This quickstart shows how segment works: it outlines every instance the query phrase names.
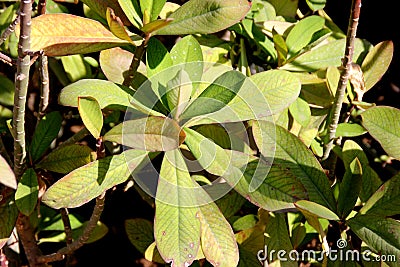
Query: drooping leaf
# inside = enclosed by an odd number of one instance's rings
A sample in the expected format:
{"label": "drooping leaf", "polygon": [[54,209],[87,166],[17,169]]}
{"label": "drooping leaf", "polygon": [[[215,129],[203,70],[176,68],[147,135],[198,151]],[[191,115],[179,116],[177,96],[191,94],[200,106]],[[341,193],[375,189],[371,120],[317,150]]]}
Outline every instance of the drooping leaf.
{"label": "drooping leaf", "polygon": [[78,107],[78,97],[91,97],[97,100],[99,104],[101,109],[111,105],[127,107],[130,106],[130,102],[132,98],[131,94],[126,90],[112,82],[103,80],[95,79],[84,79],[69,85],[63,88],[59,96],[59,104],[67,106]]}
{"label": "drooping leaf", "polygon": [[0,75],[0,104],[8,106],[13,106],[14,104],[14,88],[15,88],[14,84],[11,80],[6,77],[2,75]]}
{"label": "drooping leaf", "polygon": [[[125,14],[125,10],[122,10],[122,9],[118,0],[100,0],[102,1],[94,0],[82,0],[82,2],[92,9],[95,12],[100,16],[105,19],[106,19],[106,11],[108,7],[112,8],[115,12],[116,15],[121,18],[121,19],[125,26],[130,26],[130,21]],[[121,1],[124,2],[136,2],[134,1]]]}
{"label": "drooping leaf", "polygon": [[395,215],[400,214],[400,174],[397,174],[382,185],[368,200],[359,212],[362,214],[384,216],[391,216]]}
{"label": "drooping leaf", "polygon": [[51,171],[65,174],[70,172],[82,166],[87,164],[96,159],[96,153],[91,150],[88,146],[85,146],[76,144],[72,144],[72,145],[61,147],[55,150],[48,154],[45,158],[35,165],[35,167],[40,168]]}
{"label": "drooping leaf", "polygon": [[[265,245],[267,249],[268,255],[271,255],[270,251],[274,250],[277,251],[281,250],[286,251],[293,251],[293,246],[291,243],[289,235],[288,228],[285,218],[285,213],[271,213],[268,219],[265,230]],[[280,261],[280,265],[284,267],[293,267],[298,266],[296,261]],[[278,260],[274,254],[274,257],[271,259],[268,258],[268,262],[272,264],[272,261]]]}
{"label": "drooping leaf", "polygon": [[336,210],[336,205],[329,183],[327,176],[319,163],[310,150],[295,136],[280,126],[276,126],[269,122],[261,121],[253,124],[253,135],[257,145],[262,155],[268,159],[268,155],[270,155],[271,151],[275,150],[275,154],[273,159],[275,164],[279,165],[289,173],[298,178],[307,190],[309,200],[326,207],[332,211]]}
{"label": "drooping leaf", "polygon": [[[283,69],[293,71],[314,71],[332,66],[340,66],[343,53],[345,46],[345,39],[337,39],[339,40],[334,40],[316,47],[300,55],[290,62],[280,68]],[[366,44],[360,39],[356,39],[354,47],[354,54],[353,58],[354,62],[357,60],[361,53],[368,50],[370,45]]]}
{"label": "drooping leaf", "polygon": [[132,148],[150,151],[166,151],[175,149],[182,143],[185,137],[183,131],[181,131],[179,125],[172,119],[165,117],[158,117],[150,116],[148,117],[132,120],[128,120],[116,126],[104,135],[104,140],[116,142]]}
{"label": "drooping leaf", "polygon": [[[32,18],[31,49],[33,51],[39,51],[43,50],[46,55],[51,56],[62,56],[76,54],[85,54],[129,43],[127,41],[117,38],[100,23],[94,20],[69,14],[46,14]],[[18,33],[19,29],[16,29],[16,33]]]}
{"label": "drooping leaf", "polygon": [[170,54],[165,47],[159,40],[154,37],[149,39],[147,50],[147,56],[146,58],[147,62],[146,67],[147,65],[147,71],[148,77],[150,77],[168,68],[172,66],[172,60]]}
{"label": "drooping leaf", "polygon": [[15,225],[19,211],[18,210],[15,203],[13,190],[3,190],[2,193],[2,198],[0,201],[0,226],[1,224],[0,231],[0,249],[6,244],[15,226]]}
{"label": "drooping leaf", "polygon": [[355,158],[349,165],[343,177],[343,179],[340,185],[339,192],[337,210],[339,216],[344,219],[348,216],[353,209],[357,201],[359,195],[362,188],[362,166],[359,159]]}
{"label": "drooping leaf", "polygon": [[164,5],[166,1],[167,0],[140,0],[140,7],[143,15],[145,13],[145,9],[148,13],[150,18],[150,22],[156,20]]}
{"label": "drooping leaf", "polygon": [[147,156],[146,152],[138,150],[128,150],[118,155],[110,156],[90,163],[79,168],[73,171],[56,182],[47,190],[43,196],[42,201],[49,206],[56,209],[64,207],[71,208],[80,206],[84,204],[98,196],[108,189],[127,180],[132,170],[136,168]]}
{"label": "drooping leaf", "polygon": [[17,188],[17,181],[13,171],[5,159],[0,155],[0,184],[2,184],[10,188],[15,189]]}
{"label": "drooping leaf", "polygon": [[330,220],[339,220],[339,218],[335,213],[324,206],[318,204],[310,201],[304,200],[300,200],[295,203],[296,208],[297,208],[302,211],[306,211],[315,215],[320,218],[324,218]]}
{"label": "drooping leaf", "polygon": [[[118,2],[126,16],[132,24],[134,26],[139,29],[143,26],[142,20],[142,16],[138,1],[135,0],[131,1],[122,0],[118,0]],[[126,24],[125,24],[125,25],[129,26]]]}
{"label": "drooping leaf", "polygon": [[347,222],[353,232],[375,252],[379,255],[394,255],[398,259],[400,256],[400,222],[396,220],[389,218],[383,218],[379,216],[369,215],[361,215],[355,217],[351,219]]}
{"label": "drooping leaf", "polygon": [[119,17],[115,15],[115,14],[114,10],[108,7],[107,6],[106,16],[108,24],[109,27],[111,32],[117,37],[123,40],[127,41],[132,44],[135,45],[134,43],[129,36],[125,28],[123,23]]}
{"label": "drooping leaf", "polygon": [[391,156],[397,159],[400,159],[400,122],[398,119],[400,115],[400,110],[392,107],[381,106],[377,106],[366,110],[366,111],[361,114],[362,120],[362,124],[368,131],[382,146],[385,151]]}
{"label": "drooping leaf", "polygon": [[15,194],[15,201],[18,208],[24,215],[28,216],[32,213],[36,206],[38,200],[39,188],[37,176],[35,172],[32,168],[28,168],[22,176],[18,184],[17,190]]}
{"label": "drooping leaf", "polygon": [[146,250],[154,241],[153,230],[153,226],[151,222],[147,220],[140,218],[134,219],[129,219],[125,221],[125,230],[130,241],[140,253],[144,254]]}
{"label": "drooping leaf", "polygon": [[199,209],[197,206],[196,200],[193,196],[193,190],[195,190],[196,184],[191,178],[183,158],[179,150],[166,151],[162,163],[156,196],[156,205],[154,229],[154,233],[157,247],[163,259],[173,267],[182,267],[191,265],[198,253],[200,246],[200,232]]}
{"label": "drooping leaf", "polygon": [[278,66],[283,66],[287,59],[288,49],[286,43],[284,39],[281,35],[277,33],[275,29],[272,30],[274,46],[277,52],[278,60]]}
{"label": "drooping leaf", "polygon": [[29,150],[32,161],[38,160],[49,147],[50,145],[57,136],[60,129],[61,128],[62,118],[58,111],[54,111],[49,113],[41,119],[34,133],[31,144]]}
{"label": "drooping leaf", "polygon": [[385,41],[378,44],[372,48],[365,58],[363,62],[361,67],[364,74],[365,85],[365,89],[368,90],[372,88],[381,78],[388,69],[393,57],[393,51],[394,49],[392,41]]}
{"label": "drooping leaf", "polygon": [[246,0],[190,0],[179,8],[168,17],[174,20],[172,23],[156,32],[159,35],[177,35],[201,33],[205,33],[205,34],[217,32],[227,28],[236,23],[243,18],[250,9],[250,3]]}
{"label": "drooping leaf", "polygon": [[79,113],[84,124],[93,137],[97,139],[99,138],[101,134],[101,130],[103,126],[103,116],[99,103],[94,98],[90,97],[78,97],[78,107]]}
{"label": "drooping leaf", "polygon": [[305,18],[301,20],[292,28],[287,36],[286,41],[288,51],[290,55],[294,55],[310,43],[313,35],[315,33],[323,28],[325,20],[319,16],[314,15]]}

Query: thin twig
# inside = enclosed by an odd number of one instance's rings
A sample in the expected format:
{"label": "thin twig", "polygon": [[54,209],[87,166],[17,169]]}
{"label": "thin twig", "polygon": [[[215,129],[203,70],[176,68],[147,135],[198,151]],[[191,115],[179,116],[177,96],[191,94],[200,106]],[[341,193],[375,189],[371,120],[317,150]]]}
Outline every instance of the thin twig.
{"label": "thin twig", "polygon": [[39,57],[39,69],[41,81],[40,91],[41,90],[40,94],[39,113],[38,119],[40,120],[44,115],[49,103],[49,91],[50,93],[49,84],[48,61],[48,60],[47,56],[43,55]]}
{"label": "thin twig", "polygon": [[38,13],[42,15],[46,13],[46,9],[47,1],[45,0],[39,0],[38,5]]}
{"label": "thin twig", "polygon": [[72,230],[70,222],[68,213],[68,209],[64,208],[60,209],[60,212],[63,224],[64,224],[64,229],[66,236],[66,241],[67,245],[70,245],[72,242]]}
{"label": "thin twig", "polygon": [[5,63],[11,66],[16,64],[15,60],[14,60],[10,57],[0,52],[0,60]]}
{"label": "thin twig", "polygon": [[20,20],[20,16],[18,12],[17,15],[15,19],[13,21],[7,28],[3,33],[0,38],[0,45],[4,43],[7,38],[14,32],[16,26],[19,22]]}
{"label": "thin twig", "polygon": [[148,42],[150,38],[150,35],[146,35],[146,36],[142,43],[139,47],[137,47],[129,69],[128,72],[128,73],[123,82],[123,85],[128,86],[130,86],[136,75],[138,67],[139,67],[140,63],[141,60],[145,52],[147,45]]}
{"label": "thin twig", "polygon": [[86,243],[97,224],[100,218],[102,212],[104,208],[105,196],[105,191],[100,196],[96,198],[96,203],[92,214],[90,218],[88,223],[85,228],[82,235],[78,239],[74,241],[69,245],[59,250],[55,253],[48,255],[42,256],[37,259],[37,263],[46,263],[63,260],[65,257],[65,255],[69,255],[81,247]]}
{"label": "thin twig", "polygon": [[354,43],[356,36],[357,28],[359,20],[361,4],[362,0],[353,0],[352,3],[351,12],[347,34],[346,41],[345,55],[343,59],[342,66],[342,70],[335,97],[332,113],[331,121],[329,125],[328,130],[329,142],[325,146],[324,154],[323,155],[322,160],[326,160],[328,158],[331,151],[333,147],[337,127],[339,120],[343,102],[346,89],[349,77],[351,65],[352,64],[354,49]]}

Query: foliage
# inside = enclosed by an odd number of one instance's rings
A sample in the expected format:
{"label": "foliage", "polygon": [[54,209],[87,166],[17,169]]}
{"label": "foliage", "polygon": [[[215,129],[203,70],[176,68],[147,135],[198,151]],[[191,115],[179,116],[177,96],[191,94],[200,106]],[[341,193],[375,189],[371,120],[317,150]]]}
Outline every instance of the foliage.
{"label": "foliage", "polygon": [[[147,208],[154,216],[154,223],[141,217],[125,220],[126,235],[133,245],[147,260],[172,266],[259,266],[265,262],[285,266],[297,266],[297,260],[285,261],[273,251],[302,251],[316,237],[322,248],[313,247],[317,254],[302,260],[317,266],[343,266],[329,257],[330,249],[354,250],[367,255],[393,255],[400,261],[399,184],[400,174],[381,178],[372,167],[362,136],[376,140],[384,151],[388,160],[399,160],[400,109],[363,102],[362,96],[378,82],[387,70],[394,54],[391,40],[374,45],[363,39],[356,39],[352,61],[360,66],[361,83],[351,76],[342,110],[343,118],[336,131],[337,141],[329,160],[321,160],[324,147],[328,142],[336,91],[342,70],[341,65],[346,43],[345,36],[323,10],[326,1],[305,1],[308,10],[303,15],[299,8],[300,1],[248,0],[190,0],[182,5],[164,1],[85,0],[80,17],[62,1],[47,1],[47,15],[34,13],[31,28],[31,49],[49,57],[51,102],[43,117],[36,107],[28,107],[25,117],[34,114],[39,122],[27,123],[28,159],[21,177],[15,176],[10,158],[14,151],[0,141],[0,247],[4,246],[16,223],[18,213],[29,216],[40,245],[45,242],[67,242],[67,247],[87,234],[87,242],[94,242],[106,235],[108,228],[102,223],[94,221],[94,232],[86,233],[94,218],[87,222],[74,216],[73,211],[121,185],[134,186],[134,190],[151,204]],[[0,76],[0,129],[3,140],[13,140],[11,121],[15,85],[7,76]],[[3,32],[14,19],[19,3],[10,2],[0,15],[0,26]],[[16,25],[15,34],[10,35],[1,47],[3,53],[16,58],[17,38],[23,25]],[[40,88],[37,72],[42,74],[40,82],[44,82],[43,67],[35,62],[31,84]],[[70,226],[62,224],[57,209],[70,211]],[[352,266],[374,266],[371,261],[346,262]],[[84,128],[68,137],[66,132],[76,125]],[[390,266],[396,266],[396,262],[386,262]]]}

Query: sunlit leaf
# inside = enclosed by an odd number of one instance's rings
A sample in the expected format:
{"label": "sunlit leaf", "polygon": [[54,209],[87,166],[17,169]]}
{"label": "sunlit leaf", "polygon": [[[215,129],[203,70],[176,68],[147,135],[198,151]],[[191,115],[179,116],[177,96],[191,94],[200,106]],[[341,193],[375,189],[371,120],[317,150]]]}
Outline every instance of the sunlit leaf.
{"label": "sunlit leaf", "polygon": [[274,7],[278,16],[290,17],[293,18],[296,16],[296,12],[298,7],[298,0],[271,0],[267,1],[270,2]]}
{"label": "sunlit leaf", "polygon": [[96,79],[84,79],[69,85],[63,88],[59,96],[59,104],[67,106],[78,107],[78,97],[91,97],[97,100],[99,104],[101,109],[111,105],[127,107],[130,106],[130,102],[132,97],[129,91],[109,81]]}
{"label": "sunlit leaf", "polygon": [[116,126],[104,135],[104,140],[116,142],[132,148],[150,151],[166,151],[175,149],[182,143],[185,137],[183,132],[181,132],[179,125],[172,119],[165,117],[158,117],[150,116],[148,117],[132,120],[128,120]]}
{"label": "sunlit leaf", "polygon": [[394,49],[392,41],[385,41],[378,44],[372,48],[365,58],[363,62],[361,67],[364,74],[365,86],[366,90],[370,89],[378,82],[388,69],[392,60],[393,56],[393,51]]}
{"label": "sunlit leaf", "polygon": [[150,34],[160,29],[165,27],[170,24],[173,20],[171,19],[159,19],[161,20],[156,20],[146,24],[146,25],[141,28],[142,31],[147,34]]}
{"label": "sunlit leaf", "polygon": [[156,207],[155,214],[154,233],[157,247],[163,259],[173,267],[180,267],[189,266],[195,259],[198,253],[200,246],[200,232],[199,209],[196,204],[196,200],[191,193],[197,185],[191,178],[186,166],[183,158],[179,150],[174,150],[166,152],[162,163],[156,196]]}
{"label": "sunlit leaf", "polygon": [[213,33],[224,29],[236,23],[243,18],[250,9],[250,3],[246,0],[190,0],[179,8],[168,17],[173,19],[172,23],[156,32],[159,35],[176,35],[202,33]]}
{"label": "sunlit leaf", "polygon": [[166,1],[167,0],[140,0],[140,7],[143,15],[145,13],[145,9],[149,14],[150,18],[150,22],[156,20],[164,5]]}
{"label": "sunlit leaf", "polygon": [[79,168],[73,171],[59,180],[50,187],[48,189],[43,196],[42,201],[49,206],[56,209],[64,207],[71,208],[80,206],[88,202],[101,194],[106,190],[116,185],[126,181],[129,177],[132,170],[136,168],[147,156],[146,152],[138,150],[128,150],[119,155],[110,156],[90,163]]}
{"label": "sunlit leaf", "polygon": [[28,216],[32,213],[36,206],[38,200],[39,188],[37,176],[35,172],[32,168],[28,168],[22,176],[18,184],[17,190],[15,194],[15,198],[16,204],[18,208],[24,215]]}
{"label": "sunlit leaf", "polygon": [[385,218],[377,216],[369,215],[360,215],[362,216],[357,216],[351,219],[347,222],[353,232],[375,252],[381,255],[394,255],[398,259],[400,256],[400,222],[396,220],[389,218]]}
{"label": "sunlit leaf", "polygon": [[288,51],[290,55],[294,55],[302,49],[308,44],[309,44],[311,40],[314,33],[320,30],[324,27],[324,20],[322,17],[313,15],[315,16],[310,16],[305,18],[301,20],[292,28],[287,36],[286,41]]}
{"label": "sunlit leaf", "polygon": [[[31,50],[36,51],[43,50],[47,56],[62,56],[76,54],[82,54],[94,52],[128,43],[127,41],[117,38],[100,23],[94,20],[73,15],[67,14],[46,14],[32,18]],[[18,33],[20,29],[16,29],[16,33]]]}
{"label": "sunlit leaf", "polygon": [[336,137],[341,137],[339,136],[346,137],[353,137],[362,135],[368,132],[365,129],[365,128],[358,124],[354,123],[339,123],[337,127],[336,133]]}
{"label": "sunlit leaf", "polygon": [[[96,0],[83,0],[81,1],[93,10],[100,16],[105,19],[106,17],[106,11],[108,7],[113,9],[118,17],[120,17],[124,25],[129,26],[130,26],[130,22],[127,17],[122,9],[119,4],[120,1],[116,0],[100,0],[102,1]],[[127,2],[135,2],[133,1],[124,1]]]}
{"label": "sunlit leaf", "polygon": [[114,10],[108,7],[106,12],[106,16],[109,27],[111,31],[115,36],[132,44],[135,45],[134,43],[129,36],[125,28],[124,29],[124,25],[119,17],[115,15]]}
{"label": "sunlit leaf", "polygon": [[307,5],[311,8],[310,9],[314,11],[322,9],[325,7],[326,3],[327,0],[306,0]]}
{"label": "sunlit leaf", "polygon": [[68,79],[72,82],[85,78],[90,78],[91,74],[92,74],[91,71],[90,66],[86,65],[82,55],[72,55],[70,56],[65,56],[61,57],[61,61]]}
{"label": "sunlit leaf", "polygon": [[261,121],[253,124],[253,134],[257,145],[262,155],[265,155],[268,159],[271,149],[275,150],[275,154],[273,159],[274,163],[282,168],[287,170],[287,172],[299,179],[306,189],[309,200],[326,207],[332,211],[336,210],[336,205],[327,176],[318,161],[309,149],[294,135],[290,133],[282,127],[273,125],[272,123]]}
{"label": "sunlit leaf", "polygon": [[170,54],[163,44],[159,40],[154,37],[149,40],[148,44],[146,62],[148,77],[150,77],[168,68],[172,66],[172,60]]}
{"label": "sunlit leaf", "polygon": [[29,150],[32,161],[38,160],[49,147],[52,142],[56,138],[61,127],[62,119],[61,115],[58,111],[54,111],[49,113],[41,119],[34,133],[31,144]]}
{"label": "sunlit leaf", "polygon": [[400,120],[398,119],[400,115],[400,110],[392,107],[381,106],[377,106],[366,110],[366,111],[361,114],[362,120],[362,124],[368,131],[382,146],[385,151],[391,156],[397,159],[400,159]]}
{"label": "sunlit leaf", "polygon": [[97,139],[100,137],[102,126],[103,128],[103,116],[99,103],[94,98],[90,97],[78,97],[78,107],[79,113],[84,124],[93,137]]}
{"label": "sunlit leaf", "polygon": [[126,16],[132,24],[134,26],[137,28],[141,28],[143,24],[142,21],[142,16],[138,1],[135,0],[131,1],[122,0],[118,0],[118,2]]}
{"label": "sunlit leaf", "polygon": [[305,127],[308,125],[311,119],[311,110],[307,102],[301,98],[297,98],[289,107],[289,109],[290,113],[297,122],[301,125]]}
{"label": "sunlit leaf", "polygon": [[395,215],[400,214],[400,174],[397,174],[386,182],[372,195],[361,209],[359,214],[367,214],[383,216],[391,216]]}
{"label": "sunlit leaf", "polygon": [[2,184],[10,188],[15,189],[17,188],[17,183],[16,178],[13,171],[5,159],[0,155],[0,184]]}
{"label": "sunlit leaf", "polygon": [[168,106],[171,112],[173,118],[177,119],[186,107],[190,99],[192,92],[193,87],[189,77],[187,73],[183,70],[180,70],[176,76],[171,79],[167,86],[169,90],[166,95]]}

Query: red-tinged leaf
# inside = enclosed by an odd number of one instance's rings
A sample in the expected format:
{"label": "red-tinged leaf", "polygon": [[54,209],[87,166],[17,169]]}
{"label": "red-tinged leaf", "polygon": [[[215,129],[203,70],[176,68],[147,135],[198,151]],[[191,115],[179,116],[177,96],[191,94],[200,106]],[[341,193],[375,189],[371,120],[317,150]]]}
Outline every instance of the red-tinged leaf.
{"label": "red-tinged leaf", "polygon": [[107,8],[106,15],[107,21],[110,29],[113,34],[117,37],[123,40],[125,40],[129,42],[134,45],[133,41],[132,41],[127,32],[122,21],[121,20],[117,15],[116,17],[114,10],[110,8]]}
{"label": "red-tinged leaf", "polygon": [[112,8],[117,16],[120,17],[124,25],[128,26],[132,25],[122,9],[118,2],[118,0],[81,0],[81,1],[103,18],[106,18],[106,11],[108,7]]}
{"label": "red-tinged leaf", "polygon": [[[97,21],[69,14],[45,14],[32,19],[31,34],[31,50],[36,51],[43,50],[47,56],[62,56],[76,54],[82,54],[94,52],[129,43],[125,40],[122,40],[116,37],[99,22]],[[19,29],[16,29],[15,33],[19,34]]]}

